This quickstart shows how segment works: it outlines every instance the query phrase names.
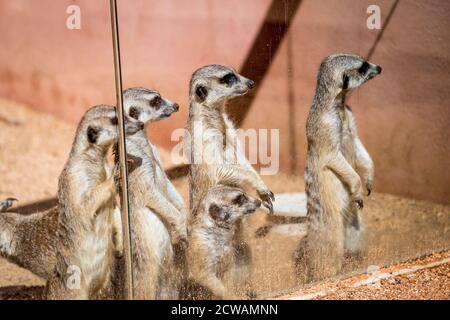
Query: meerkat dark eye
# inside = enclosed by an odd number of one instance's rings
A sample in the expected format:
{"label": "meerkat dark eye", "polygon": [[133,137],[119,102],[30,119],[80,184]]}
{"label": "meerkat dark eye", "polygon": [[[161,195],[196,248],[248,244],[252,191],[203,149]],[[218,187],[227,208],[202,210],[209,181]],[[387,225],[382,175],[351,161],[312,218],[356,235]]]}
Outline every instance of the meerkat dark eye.
{"label": "meerkat dark eye", "polygon": [[87,137],[89,142],[94,144],[95,142],[96,144],[99,134],[100,129],[90,126],[89,126],[87,130]]}
{"label": "meerkat dark eye", "polygon": [[117,117],[113,117],[112,119],[111,117],[111,124],[113,125],[117,125],[118,123],[118,118]]}
{"label": "meerkat dark eye", "polygon": [[346,75],[344,75],[343,82],[343,89],[348,89],[350,78]]}
{"label": "meerkat dark eye", "polygon": [[224,213],[221,207],[214,203],[210,205],[209,209],[209,213],[211,217],[215,220],[223,220],[224,216]]}
{"label": "meerkat dark eye", "polygon": [[129,116],[134,119],[138,120],[140,115],[140,111],[135,107],[131,107],[129,111]]}
{"label": "meerkat dark eye", "polygon": [[361,75],[365,75],[370,68],[370,66],[368,62],[364,61],[360,68],[359,67],[358,71]]}
{"label": "meerkat dark eye", "polygon": [[243,194],[241,194],[237,196],[232,202],[233,204],[238,205],[240,206],[244,204],[247,199],[247,197]]}
{"label": "meerkat dark eye", "polygon": [[229,73],[227,74],[221,78],[219,82],[223,84],[229,85],[230,86],[238,82],[238,80],[237,76],[233,73]]}
{"label": "meerkat dark eye", "polygon": [[150,105],[157,110],[161,107],[162,99],[158,96],[157,96],[150,101]]}

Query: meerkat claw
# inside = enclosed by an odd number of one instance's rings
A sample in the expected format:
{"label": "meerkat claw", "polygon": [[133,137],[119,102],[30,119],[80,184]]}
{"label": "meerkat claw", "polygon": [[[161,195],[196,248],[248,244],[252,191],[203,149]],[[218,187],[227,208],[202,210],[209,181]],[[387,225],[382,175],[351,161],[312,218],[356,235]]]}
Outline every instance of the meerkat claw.
{"label": "meerkat claw", "polygon": [[358,209],[363,209],[364,206],[363,201],[364,200],[359,199],[355,200],[355,201],[357,205]]}
{"label": "meerkat claw", "polygon": [[372,191],[372,182],[370,181],[368,181],[366,182],[367,196],[371,196],[370,195]]}
{"label": "meerkat claw", "polygon": [[267,208],[268,209],[270,214],[273,214],[274,210],[273,212],[273,205],[271,201],[264,201],[263,204],[263,206]]}

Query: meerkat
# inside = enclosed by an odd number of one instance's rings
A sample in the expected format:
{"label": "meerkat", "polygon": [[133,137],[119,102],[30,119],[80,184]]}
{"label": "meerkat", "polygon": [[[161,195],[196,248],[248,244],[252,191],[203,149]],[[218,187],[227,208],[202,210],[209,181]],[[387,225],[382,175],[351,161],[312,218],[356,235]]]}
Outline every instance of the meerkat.
{"label": "meerkat", "polygon": [[[240,150],[235,128],[225,111],[227,102],[233,98],[244,95],[254,87],[254,82],[237,73],[233,69],[219,65],[206,65],[193,73],[190,83],[190,107],[187,128],[189,138],[185,147],[191,158],[191,162],[189,178],[190,194],[190,207],[192,212],[200,199],[211,187],[218,184],[231,185],[242,188],[248,186],[253,187],[257,192],[264,205],[272,213],[274,196],[244,156],[236,150]],[[204,134],[198,138],[195,129],[195,125],[200,125]],[[231,159],[236,160],[235,163],[229,163]]]}
{"label": "meerkat", "polygon": [[364,193],[361,179],[356,170],[360,171],[364,178],[368,194],[372,191],[374,170],[372,160],[358,137],[354,117],[349,107],[345,105],[346,94],[381,73],[381,67],[366,61],[360,56],[349,54],[335,54],[324,59],[319,70],[316,93],[307,120],[306,129],[308,145],[305,174],[307,201],[308,233],[305,240],[306,245],[304,249],[307,268],[307,278],[312,281],[335,275],[341,270],[345,250],[356,251],[361,250],[361,232],[363,228],[360,211],[363,207]]}
{"label": "meerkat", "polygon": [[[268,188],[249,162],[245,157],[235,128],[225,111],[228,101],[245,94],[255,86],[253,81],[239,74],[231,68],[219,65],[207,65],[195,71],[191,77],[189,98],[190,106],[185,143],[185,149],[190,158],[189,184],[190,190],[190,212],[195,214],[199,201],[211,187],[218,185],[227,185],[244,189],[248,187],[254,188],[262,201],[262,205],[272,213],[273,209],[274,194]],[[241,279],[236,278],[236,282],[246,283],[250,273],[251,252],[243,237],[242,231],[243,227],[239,222],[234,238],[236,261],[236,274]],[[200,127],[201,137],[197,136],[198,127]]]}
{"label": "meerkat", "polygon": [[[137,286],[145,288],[147,282],[153,284],[146,290],[153,293],[148,295],[137,294],[137,297],[145,298],[158,297],[176,298],[179,282],[176,278],[180,276],[170,264],[174,259],[169,229],[173,232],[173,242],[186,239],[186,210],[183,199],[165,174],[159,155],[155,146],[148,141],[143,130],[133,135],[127,136],[128,158],[133,160],[131,165],[141,166],[144,158],[146,166],[133,173],[136,168],[129,170],[129,192],[133,199],[140,197],[140,193],[144,191],[144,196],[153,197],[156,193],[146,195],[156,189],[178,210],[168,210],[169,217],[164,219],[165,210],[161,215],[148,209],[140,209],[136,203],[131,203],[132,213],[136,211],[132,218],[132,225],[136,225],[138,230],[133,230],[136,240],[140,239],[153,238],[146,242],[134,244],[133,247],[140,248],[135,256],[135,264],[146,270],[137,277]],[[19,265],[46,279],[52,275],[55,263],[56,232],[58,221],[58,210],[56,206],[48,210],[25,217],[20,214],[8,212],[8,216],[0,216],[0,236],[7,232],[14,237],[14,241],[18,245],[10,246],[11,240],[9,236],[5,241],[9,245],[0,247],[0,253],[10,261]],[[146,126],[152,122],[161,120],[178,110],[178,105],[164,98],[156,91],[143,88],[131,88],[124,91],[124,111],[128,121],[141,121]],[[113,238],[116,256],[120,259],[122,249],[122,235],[120,210],[116,207],[114,213],[114,225]],[[121,276],[117,274],[123,271],[119,260],[118,267],[115,277],[118,292],[122,292]],[[170,226],[170,222],[180,229],[179,236]],[[8,199],[4,201],[5,205],[13,203]],[[147,279],[143,276],[149,273],[151,277]],[[116,297],[121,297],[120,293],[115,292]],[[108,291],[104,297],[110,298]],[[2,229],[3,224],[9,228]],[[139,293],[145,289],[137,289]]]}
{"label": "meerkat", "polygon": [[233,243],[238,224],[244,215],[254,213],[256,209],[260,207],[261,201],[246,195],[242,189],[227,186],[217,185],[209,189],[201,201],[189,225],[189,231],[187,255],[189,267],[189,279],[209,289],[216,298],[222,299],[235,297],[236,293],[232,292],[225,285],[223,281],[224,274],[231,268],[235,258]]}
{"label": "meerkat", "polygon": [[[58,195],[58,203],[59,209],[56,251],[56,262],[54,272],[48,281],[45,290],[45,296],[49,299],[88,299],[93,297],[107,286],[114,266],[113,242],[112,238],[116,188],[114,177],[118,172],[118,165],[111,173],[107,161],[107,153],[109,149],[118,139],[117,119],[115,107],[102,105],[89,109],[80,121],[68,160],[59,178]],[[143,129],[143,122],[127,122],[126,127],[126,134],[133,134]]]}
{"label": "meerkat", "polygon": [[[127,138],[127,156],[140,159],[140,165],[129,172],[128,184],[131,213],[131,244],[133,251],[133,265],[134,295],[136,299],[174,299],[178,298],[179,275],[174,262],[174,253],[173,246],[181,241],[185,242],[187,237],[187,228],[186,224],[187,212],[184,202],[181,196],[167,177],[163,169],[160,157],[155,146],[149,142],[145,130]],[[142,121],[146,126],[151,123],[168,117],[179,109],[178,105],[163,97],[157,91],[141,88],[129,88],[124,93],[124,110],[129,121]]]}
{"label": "meerkat", "polygon": [[21,267],[29,270],[42,278],[47,279],[52,275],[56,260],[55,247],[55,241],[57,234],[58,215],[59,215],[58,207],[52,207],[48,210],[29,215],[23,215],[16,212],[4,212],[0,214],[0,256],[4,257],[10,262],[14,263]]}

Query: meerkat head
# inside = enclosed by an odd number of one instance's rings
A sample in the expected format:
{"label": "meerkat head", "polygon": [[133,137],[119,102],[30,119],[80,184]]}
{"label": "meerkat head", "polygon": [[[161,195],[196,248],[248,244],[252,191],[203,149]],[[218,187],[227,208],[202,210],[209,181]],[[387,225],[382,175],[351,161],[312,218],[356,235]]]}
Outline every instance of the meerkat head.
{"label": "meerkat head", "polygon": [[251,89],[254,87],[254,82],[251,80],[237,73],[234,69],[219,65],[207,65],[195,71],[191,78],[190,87],[190,97],[191,101],[196,101],[206,106],[220,106],[226,101],[232,98],[246,94]]}
{"label": "meerkat head", "polygon": [[[79,130],[84,131],[87,143],[91,146],[101,147],[102,149],[107,148],[117,141],[118,137],[118,120],[115,107],[102,105],[91,108],[91,109],[86,112],[81,122]],[[144,124],[140,121],[130,121],[125,118],[125,135],[132,135],[144,128]]]}
{"label": "meerkat head", "polygon": [[363,58],[357,55],[351,54],[335,54],[324,59],[320,67],[319,76],[319,81],[325,81],[327,85],[331,86],[340,91],[347,91],[358,87],[381,73],[382,69],[381,67],[367,61]]}
{"label": "meerkat head", "polygon": [[157,121],[170,116],[173,113],[179,111],[179,105],[161,96],[159,92],[143,88],[130,88],[125,90],[123,95],[124,99],[124,110],[127,118],[131,121],[142,121],[145,125],[152,122]]}
{"label": "meerkat head", "polygon": [[244,191],[238,188],[225,186],[218,186],[210,189],[206,198],[206,213],[219,225],[232,225],[244,215],[254,213],[256,209],[261,206],[261,201],[246,195]]}

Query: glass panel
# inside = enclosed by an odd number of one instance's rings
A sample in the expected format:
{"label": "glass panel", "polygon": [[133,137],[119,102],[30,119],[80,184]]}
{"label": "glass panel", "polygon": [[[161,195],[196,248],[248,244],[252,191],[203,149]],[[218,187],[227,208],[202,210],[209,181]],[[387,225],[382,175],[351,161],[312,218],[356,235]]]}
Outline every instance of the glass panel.
{"label": "glass panel", "polygon": [[[127,138],[129,181],[133,239],[135,298],[211,298],[209,289],[226,298],[279,297],[320,280],[314,274],[325,268],[324,280],[366,272],[369,265],[386,266],[450,249],[449,144],[448,89],[448,2],[398,1],[217,0],[165,1],[135,0],[130,2],[118,1],[118,7],[124,89],[133,88],[124,95],[125,111],[130,122],[145,121],[150,148],[143,132]],[[3,179],[0,196],[20,199],[12,210],[26,215],[55,206],[59,176],[69,155],[77,124],[88,107],[97,104],[115,104],[109,2],[77,1],[75,6],[44,0],[37,4],[30,0],[0,1],[0,31],[3,48],[0,52],[0,75],[3,84],[0,88],[0,175]],[[261,198],[255,190],[265,191],[263,186],[275,194],[273,215],[263,208],[235,223],[227,222],[227,213],[241,211],[243,200],[223,188],[216,195],[198,173],[203,163],[192,165],[185,155],[187,123],[193,124],[193,101],[208,120],[208,103],[222,94],[227,97],[236,83],[246,84],[250,91],[229,101],[226,113],[238,128],[244,129],[245,155],[256,172],[254,183],[245,188],[246,197]],[[354,206],[359,199],[357,177],[361,180],[363,191],[367,194],[364,166],[357,167],[357,154],[338,148],[350,166],[332,157],[326,159],[328,147],[349,143],[354,147],[353,140],[341,141],[350,120],[347,109],[324,105],[321,121],[307,120],[312,105],[338,96],[345,86],[349,91],[345,103],[350,106],[357,124],[357,135],[375,164],[371,196],[362,196],[364,207],[358,211],[354,208],[345,212],[360,212],[362,238],[348,243],[362,248],[359,255],[343,251],[345,237],[342,222],[336,227],[329,223],[313,225],[307,214],[305,167],[314,181],[309,189],[311,210],[324,211],[326,217],[341,209],[329,209],[331,199]],[[0,263],[0,298],[31,298],[39,296],[45,281],[3,259]],[[198,203],[201,215],[209,217],[213,236],[217,236],[221,226],[240,226],[233,239],[214,245],[210,238],[202,240],[212,246],[205,252],[192,250],[202,241],[192,236],[200,227],[194,218]],[[224,247],[235,253],[230,264],[214,271],[227,289],[225,295],[215,280],[199,281],[205,259],[225,259]],[[380,75],[359,87],[352,89],[373,76],[376,67],[348,57],[330,64],[334,71],[318,75],[320,63],[332,53],[354,53],[383,68]],[[194,71],[212,63],[234,68],[237,83],[220,68],[190,82]],[[233,181],[224,176],[221,183],[241,188],[249,170],[236,169]],[[306,131],[307,123],[312,131],[309,150],[311,162],[307,164],[308,144]],[[41,257],[43,265],[50,260],[36,251],[27,252],[27,257]],[[318,248],[323,251],[316,266],[312,257]],[[314,99],[318,82],[326,84],[317,92],[321,99]],[[328,178],[333,187],[325,190],[323,179]],[[337,121],[333,131],[326,119]],[[220,147],[209,154],[219,157]],[[211,122],[221,130],[223,122]],[[341,252],[333,257],[330,247]],[[224,206],[233,207],[235,211],[223,211]],[[232,278],[234,269],[242,277]],[[325,152],[314,155],[315,147]],[[240,76],[253,80],[253,86]],[[118,268],[115,277],[124,271]],[[22,288],[32,285],[37,289]]]}

